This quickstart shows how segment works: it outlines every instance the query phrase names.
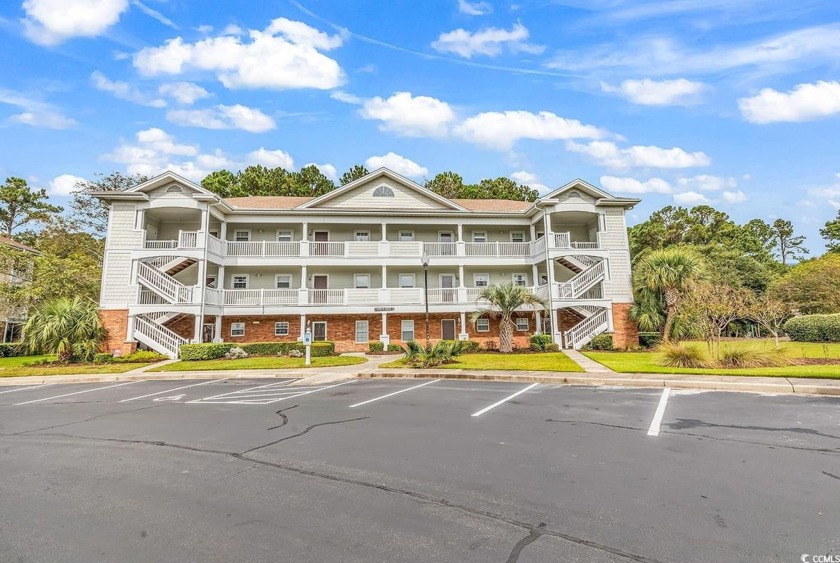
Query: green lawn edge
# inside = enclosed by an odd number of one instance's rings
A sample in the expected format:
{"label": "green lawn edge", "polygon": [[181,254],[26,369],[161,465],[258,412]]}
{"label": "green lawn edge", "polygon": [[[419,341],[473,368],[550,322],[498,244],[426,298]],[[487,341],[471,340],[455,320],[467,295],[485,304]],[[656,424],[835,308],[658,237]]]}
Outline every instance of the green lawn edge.
{"label": "green lawn edge", "polygon": [[38,376],[51,376],[91,374],[116,374],[123,373],[150,365],[150,363],[131,363],[129,364],[80,364],[54,367],[40,366],[0,368],[0,378]]}
{"label": "green lawn edge", "polygon": [[354,365],[366,363],[368,359],[355,356],[341,356],[319,357],[312,358],[311,366],[304,366],[304,358],[268,357],[252,357],[232,360],[224,359],[197,361],[180,361],[147,370],[147,372],[209,371],[220,371],[258,369],[305,369]]}
{"label": "green lawn edge", "polygon": [[[475,354],[463,354],[457,357],[453,363],[438,366],[433,369],[456,369],[490,371],[543,371],[566,372],[584,372],[583,368],[561,352],[554,353],[512,354],[483,353]],[[382,364],[378,368],[395,369],[407,369],[413,367],[406,364],[403,358],[395,361]]]}

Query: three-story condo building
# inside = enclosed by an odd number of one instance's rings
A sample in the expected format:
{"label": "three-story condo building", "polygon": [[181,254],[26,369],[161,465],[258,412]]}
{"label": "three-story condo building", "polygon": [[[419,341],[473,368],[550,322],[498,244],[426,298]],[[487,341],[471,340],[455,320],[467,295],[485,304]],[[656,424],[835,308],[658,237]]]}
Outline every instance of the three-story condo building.
{"label": "three-story condo building", "polygon": [[580,348],[601,332],[612,332],[616,346],[634,345],[638,335],[628,317],[632,296],[625,212],[639,200],[615,197],[578,179],[533,202],[448,199],[384,168],[322,196],[314,198],[259,196],[224,199],[169,171],[125,192],[97,192],[110,208],[101,297],[101,316],[109,332],[108,349],[129,352],[139,343],[175,358],[182,343],[201,341],[245,342],[299,339],[309,325],[314,340],[334,340],[337,351],[367,350],[369,341],[396,343],[426,339],[425,307],[429,304],[429,339],[471,339],[487,346],[498,340],[498,321],[492,317],[470,322],[470,313],[481,307],[476,298],[484,286],[511,282],[531,288],[546,304],[545,308],[520,311],[516,320],[516,345],[526,346],[531,333],[549,332],[560,347]]}

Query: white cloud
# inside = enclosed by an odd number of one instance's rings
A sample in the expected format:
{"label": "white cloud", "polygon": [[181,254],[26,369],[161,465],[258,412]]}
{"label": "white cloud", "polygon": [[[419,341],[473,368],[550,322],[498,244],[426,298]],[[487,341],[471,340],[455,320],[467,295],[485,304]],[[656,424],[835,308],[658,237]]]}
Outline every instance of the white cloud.
{"label": "white cloud", "polygon": [[344,74],[338,63],[321,52],[338,48],[343,42],[339,35],[332,36],[300,22],[279,18],[272,21],[264,31],[250,30],[247,37],[224,35],[203,39],[193,43],[186,42],[180,37],[168,41],[162,46],[141,49],[134,57],[134,66],[144,75],[177,75],[193,70],[214,72],[224,86],[231,89],[246,88],[294,89],[301,88],[330,89],[340,86],[344,79]]}
{"label": "white cloud", "polygon": [[675,194],[673,196],[675,202],[680,205],[690,205],[709,204],[710,202],[706,196],[700,193],[692,191]]}
{"label": "white cloud", "polygon": [[468,118],[456,126],[454,130],[455,134],[473,143],[497,150],[510,150],[519,139],[527,139],[547,141],[578,138],[597,139],[609,135],[609,133],[594,126],[583,124],[577,120],[564,118],[550,112],[541,112],[537,114],[525,111],[507,111],[503,112],[484,112]]}
{"label": "white cloud", "polygon": [[211,129],[240,129],[254,133],[260,133],[277,128],[274,119],[257,109],[238,104],[233,106],[219,105],[213,108],[190,110],[182,109],[167,111],[166,118],[171,122],[183,126]]}
{"label": "white cloud", "polygon": [[712,191],[718,191],[727,188],[737,188],[737,182],[735,178],[729,177],[728,178],[704,174],[691,177],[678,178],[677,182],[680,187],[689,190]]}
{"label": "white cloud", "polygon": [[141,105],[158,108],[164,107],[167,105],[165,100],[148,95],[141,92],[135,87],[127,82],[110,80],[102,73],[98,71],[94,71],[91,76],[94,87],[98,90],[111,93],[117,98]]}
{"label": "white cloud", "polygon": [[64,116],[60,110],[51,104],[34,99],[29,96],[13,90],[0,89],[0,103],[13,106],[24,110],[20,113],[12,115],[7,119],[14,123],[20,123],[35,127],[54,129],[68,129],[78,124],[74,119]]}
{"label": "white cloud", "polygon": [[294,161],[290,154],[281,150],[270,150],[260,147],[260,148],[248,154],[247,160],[249,164],[259,164],[271,168],[281,167],[287,170],[294,170]]}
{"label": "white cloud", "polygon": [[707,88],[705,84],[688,80],[683,78],[657,81],[646,78],[641,80],[624,80],[618,87],[602,82],[601,87],[604,92],[618,93],[633,103],[643,105],[659,106],[680,105],[690,105],[699,102],[701,95]]}
{"label": "white cloud", "polygon": [[432,97],[422,96],[414,96],[409,92],[396,92],[389,99],[384,99],[378,96],[365,101],[359,112],[363,118],[381,121],[380,129],[397,133],[401,135],[414,137],[427,136],[437,137],[446,135],[449,123],[455,119],[455,113],[447,103]]}
{"label": "white cloud", "polygon": [[521,170],[522,171],[517,171],[510,174],[510,178],[533,189],[535,189],[542,193],[549,191],[549,187],[541,183],[537,175]]}
{"label": "white cloud", "polygon": [[439,52],[453,53],[465,58],[471,58],[475,55],[483,55],[491,57],[498,56],[504,51],[514,54],[520,53],[539,54],[545,50],[544,46],[527,43],[529,32],[527,28],[520,23],[516,23],[510,30],[491,27],[475,32],[470,32],[461,28],[441,34],[430,46]]}
{"label": "white cloud", "polygon": [[485,15],[491,13],[493,10],[492,6],[486,1],[476,1],[472,2],[468,0],[458,0],[458,9],[460,13],[477,16],[480,15]]}
{"label": "white cloud", "polygon": [[601,176],[600,181],[605,190],[612,193],[635,194],[655,193],[666,194],[672,193],[672,189],[669,183],[663,179],[656,177],[643,181],[628,177]]}
{"label": "white cloud", "polygon": [[827,187],[812,188],[808,189],[808,194],[813,199],[803,201],[803,205],[814,206],[818,204],[813,200],[825,201],[835,208],[840,208],[840,173],[836,173],[837,180],[835,184]]}
{"label": "white cloud", "polygon": [[411,160],[395,153],[390,152],[382,156],[372,156],[365,161],[365,166],[370,170],[375,170],[383,167],[389,169],[398,174],[408,177],[420,177],[428,175],[428,169],[423,167]]}
{"label": "white cloud", "polygon": [[633,146],[625,148],[619,148],[615,143],[607,141],[594,141],[584,145],[570,140],[566,144],[567,150],[589,156],[602,165],[612,168],[623,168],[640,167],[676,169],[710,165],[712,160],[703,152],[694,152],[690,153],[678,147],[667,149],[655,146]]}
{"label": "white cloud", "polygon": [[840,114],[840,82],[834,81],[819,81],[815,83],[806,83],[798,85],[788,92],[780,92],[771,88],[762,89],[756,96],[738,99],[738,103],[743,117],[750,122],[761,124],[777,122],[799,122],[817,119],[833,115]]}
{"label": "white cloud", "polygon": [[344,103],[355,105],[361,105],[365,102],[362,98],[356,95],[341,91],[335,91],[330,94],[330,98]]}
{"label": "white cloud", "polygon": [[69,196],[72,192],[76,190],[76,184],[87,181],[83,178],[69,174],[62,174],[54,178],[49,182],[47,192],[52,196]]}
{"label": "white cloud", "polygon": [[197,100],[205,98],[211,95],[207,90],[200,86],[189,82],[175,82],[159,85],[158,92],[162,95],[172,98],[179,103],[185,105],[193,105]]}
{"label": "white cloud", "polygon": [[767,72],[785,72],[790,66],[807,64],[814,65],[824,61],[834,61],[840,46],[840,25],[832,24],[800,29],[749,43],[721,46],[704,50],[692,50],[665,37],[648,37],[633,40],[630,44],[607,44],[586,50],[575,49],[562,52],[547,66],[553,68],[579,72],[599,70],[611,70],[626,73],[639,73],[663,75],[674,75],[714,73],[746,67]]}
{"label": "white cloud", "polygon": [[312,165],[318,168],[320,172],[330,179],[334,181],[338,181],[337,168],[331,164],[327,163],[322,164],[314,163],[307,163],[304,167]]}
{"label": "white cloud", "polygon": [[741,190],[735,191],[725,191],[721,194],[724,201],[731,204],[742,203],[749,199],[747,195]]}
{"label": "white cloud", "polygon": [[55,45],[73,37],[94,37],[100,35],[117,22],[123,12],[128,10],[129,0],[24,0],[22,7],[26,15],[22,20],[25,35],[33,42],[44,45]]}

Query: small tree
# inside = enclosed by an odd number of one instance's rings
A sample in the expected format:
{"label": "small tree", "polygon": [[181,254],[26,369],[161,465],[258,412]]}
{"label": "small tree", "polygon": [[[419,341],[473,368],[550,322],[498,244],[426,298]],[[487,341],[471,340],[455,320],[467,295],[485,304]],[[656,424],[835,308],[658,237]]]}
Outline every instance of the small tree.
{"label": "small tree", "polygon": [[340,184],[342,186],[366,176],[369,172],[365,166],[361,165],[354,165],[343,174],[340,179]]}
{"label": "small tree", "polygon": [[76,297],[71,299],[67,298],[56,299],[43,304],[30,316],[23,328],[23,341],[30,353],[38,353],[57,354],[59,362],[90,361],[99,350],[102,342],[106,336],[106,332],[100,321],[96,303],[89,299]]}
{"label": "small tree", "polygon": [[753,299],[749,305],[749,318],[770,332],[774,336],[776,349],[779,345],[779,336],[784,324],[793,314],[790,305],[782,301],[765,294]]}
{"label": "small tree", "polygon": [[538,305],[543,306],[544,302],[525,287],[510,283],[494,285],[483,288],[476,301],[486,300],[490,306],[476,311],[471,315],[471,321],[474,326],[478,319],[485,315],[500,317],[500,342],[499,351],[503,353],[509,353],[513,351],[513,337],[515,324],[512,319],[513,313],[521,308],[533,308]]}
{"label": "small tree", "polygon": [[702,282],[694,285],[685,297],[683,308],[690,311],[689,316],[702,332],[710,351],[719,359],[721,340],[725,331],[734,320],[749,318],[751,293],[747,290],[737,289],[725,284]]}
{"label": "small tree", "polygon": [[4,185],[0,186],[0,233],[10,238],[15,229],[34,222],[45,222],[62,212],[63,208],[47,203],[47,195],[45,189],[32,189],[23,178],[9,177]]}
{"label": "small tree", "polygon": [[820,229],[820,235],[826,240],[826,247],[829,252],[836,253],[840,253],[840,212],[839,210],[836,218],[825,223],[824,228]]}

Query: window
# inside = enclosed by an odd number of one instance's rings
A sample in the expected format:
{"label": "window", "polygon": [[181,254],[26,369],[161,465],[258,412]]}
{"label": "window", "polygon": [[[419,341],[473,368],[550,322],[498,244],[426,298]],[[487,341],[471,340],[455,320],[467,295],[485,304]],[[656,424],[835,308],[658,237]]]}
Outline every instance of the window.
{"label": "window", "polygon": [[473,242],[478,243],[483,243],[487,242],[487,232],[485,231],[473,231],[472,235],[473,237]]}
{"label": "window", "polygon": [[370,288],[370,274],[354,274],[354,287],[358,289],[366,289]]}
{"label": "window", "polygon": [[401,320],[401,341],[406,342],[412,341],[415,339],[414,324],[414,320]]}
{"label": "window", "polygon": [[364,230],[366,231],[356,231],[355,234],[355,239],[356,241],[365,242],[370,241],[370,231]]}
{"label": "window", "polygon": [[277,230],[277,242],[293,242],[293,230]]}
{"label": "window", "polygon": [[375,189],[373,193],[373,197],[394,197],[394,192],[389,187],[382,185]]}
{"label": "window", "polygon": [[246,242],[250,241],[251,235],[250,230],[234,230],[234,240],[238,242]]}
{"label": "window", "polygon": [[369,325],[367,320],[357,320],[355,324],[355,343],[365,343],[369,341]]}
{"label": "window", "polygon": [[512,277],[513,284],[517,286],[527,286],[527,274],[513,274]]}
{"label": "window", "polygon": [[219,238],[219,231],[217,230],[209,230],[209,235],[215,237],[215,238]]}
{"label": "window", "polygon": [[174,185],[167,188],[166,193],[182,193],[182,191],[181,187]]}
{"label": "window", "polygon": [[233,275],[232,278],[232,289],[248,289],[249,276],[247,275]]}
{"label": "window", "polygon": [[525,233],[521,231],[515,231],[510,233],[510,236],[511,242],[520,243],[525,242]]}
{"label": "window", "polygon": [[315,342],[322,341],[326,341],[327,337],[327,322],[324,321],[312,322],[312,340]]}
{"label": "window", "polygon": [[275,336],[285,336],[289,335],[289,322],[275,322],[274,332]]}
{"label": "window", "polygon": [[292,286],[292,274],[276,274],[276,289],[290,289]]}
{"label": "window", "polygon": [[413,231],[400,231],[399,234],[399,241],[404,242],[409,242],[414,241],[414,236],[415,236]]}
{"label": "window", "polygon": [[245,322],[235,322],[231,324],[231,337],[241,337],[245,335]]}
{"label": "window", "polygon": [[515,319],[516,327],[516,331],[529,331],[529,319],[526,317],[518,317]]}
{"label": "window", "polygon": [[489,319],[485,318],[480,318],[476,320],[475,326],[477,332],[490,332],[490,323]]}
{"label": "window", "polygon": [[483,273],[481,274],[477,273],[473,275],[474,283],[474,287],[489,287],[489,274]]}
{"label": "window", "polygon": [[415,287],[415,274],[399,274],[399,288],[411,288]]}

